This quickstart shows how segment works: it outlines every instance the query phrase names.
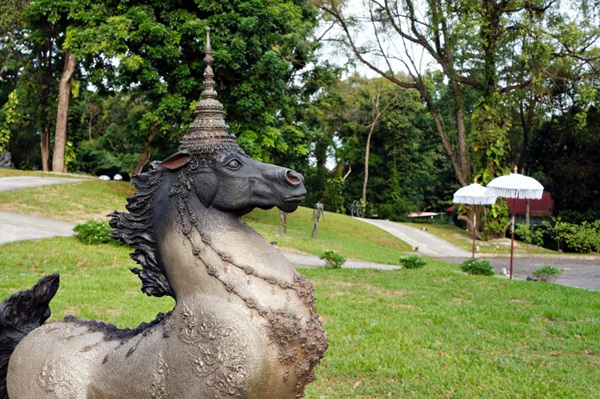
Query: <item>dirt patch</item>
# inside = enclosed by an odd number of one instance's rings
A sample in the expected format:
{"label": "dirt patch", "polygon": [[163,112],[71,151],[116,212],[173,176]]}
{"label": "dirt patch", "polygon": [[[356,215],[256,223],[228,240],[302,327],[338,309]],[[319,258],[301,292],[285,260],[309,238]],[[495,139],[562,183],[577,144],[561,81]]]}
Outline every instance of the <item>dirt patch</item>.
{"label": "dirt patch", "polygon": [[527,299],[523,298],[514,298],[509,300],[510,303],[531,303],[531,301]]}
{"label": "dirt patch", "polygon": [[[337,283],[343,287],[358,287],[377,294],[388,297],[402,297],[410,292],[402,290],[394,290],[378,288],[366,283],[341,282]],[[348,294],[348,292],[344,292],[341,294]]]}

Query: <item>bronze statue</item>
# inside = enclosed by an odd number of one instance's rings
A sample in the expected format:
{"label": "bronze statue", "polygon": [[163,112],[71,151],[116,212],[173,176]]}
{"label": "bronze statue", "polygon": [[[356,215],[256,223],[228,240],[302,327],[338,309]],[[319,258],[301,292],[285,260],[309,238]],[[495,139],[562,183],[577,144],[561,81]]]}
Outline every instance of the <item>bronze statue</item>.
{"label": "bronze statue", "polygon": [[[204,89],[200,103],[196,107],[196,117],[178,152],[132,180],[139,191],[128,200],[127,212],[113,212],[111,223],[114,235],[135,249],[131,256],[142,268],[132,270],[142,279],[142,291],[151,296],[171,295],[176,299],[176,306],[171,312],[133,330],[123,329],[97,321],[79,320],[70,316],[63,321],[40,325],[48,318],[48,303],[58,285],[58,276],[45,277],[29,292],[48,291],[52,294],[40,295],[38,315],[9,317],[19,300],[11,296],[0,307],[0,333],[15,324],[32,325],[21,329],[14,341],[21,339],[10,357],[7,380],[8,394],[11,399],[54,398],[177,398],[294,398],[304,396],[304,386],[314,379],[313,369],[326,352],[328,342],[315,308],[312,284],[297,272],[281,253],[241,220],[241,216],[257,207],[266,209],[276,206],[285,212],[294,212],[306,194],[302,175],[288,169],[251,160],[239,147],[224,121],[222,106],[214,89],[210,43],[207,28],[207,49]],[[18,293],[29,298],[37,295]]]}

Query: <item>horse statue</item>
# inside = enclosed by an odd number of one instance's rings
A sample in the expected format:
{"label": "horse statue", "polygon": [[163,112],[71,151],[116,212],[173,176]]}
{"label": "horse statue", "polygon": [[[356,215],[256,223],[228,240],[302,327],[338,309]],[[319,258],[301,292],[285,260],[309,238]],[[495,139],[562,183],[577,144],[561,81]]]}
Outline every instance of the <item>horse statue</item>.
{"label": "horse statue", "polygon": [[324,355],[329,342],[315,309],[312,284],[296,271],[282,254],[242,221],[240,217],[256,207],[266,209],[277,207],[286,212],[294,212],[306,194],[302,175],[289,169],[259,162],[248,157],[237,144],[223,118],[223,108],[214,89],[210,40],[207,32],[203,98],[196,107],[196,117],[178,152],[132,180],[138,190],[128,201],[127,212],[112,212],[110,221],[114,235],[135,249],[131,256],[142,268],[132,269],[142,281],[142,291],[149,295],[174,297],[177,303],[172,311],[134,329],[122,329],[99,321],[81,320],[68,316],[62,321],[43,324],[49,315],[48,304],[58,286],[58,275],[44,277],[34,288],[12,295],[0,305],[0,344],[4,334],[12,344],[5,345],[8,356],[0,350],[0,372],[10,357],[4,389],[10,399],[71,398],[103,399],[118,398],[296,398],[304,396],[304,387],[314,379],[313,369]]}

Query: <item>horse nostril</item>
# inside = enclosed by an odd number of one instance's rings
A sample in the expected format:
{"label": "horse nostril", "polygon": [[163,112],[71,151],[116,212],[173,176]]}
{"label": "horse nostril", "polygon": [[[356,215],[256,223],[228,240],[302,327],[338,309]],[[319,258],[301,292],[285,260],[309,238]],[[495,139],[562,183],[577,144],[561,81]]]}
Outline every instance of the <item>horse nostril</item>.
{"label": "horse nostril", "polygon": [[291,170],[287,170],[285,173],[285,177],[287,181],[288,182],[293,185],[295,186],[299,185],[302,181],[299,175]]}

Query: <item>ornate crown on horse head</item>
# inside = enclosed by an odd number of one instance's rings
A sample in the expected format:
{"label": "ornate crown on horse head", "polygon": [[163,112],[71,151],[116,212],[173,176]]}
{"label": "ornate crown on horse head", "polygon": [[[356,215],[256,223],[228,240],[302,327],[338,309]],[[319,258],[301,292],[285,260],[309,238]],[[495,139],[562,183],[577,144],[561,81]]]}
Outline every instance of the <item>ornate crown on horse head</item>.
{"label": "ornate crown on horse head", "polygon": [[217,152],[228,149],[244,153],[237,143],[234,135],[229,132],[229,128],[224,119],[223,105],[217,100],[217,93],[215,89],[214,73],[212,67],[213,60],[210,39],[210,28],[207,27],[206,52],[204,59],[206,65],[204,73],[204,89],[201,94],[202,99],[195,107],[195,118],[189,129],[189,133],[183,137],[181,146],[179,148],[179,152],[188,152],[196,157],[200,163],[209,159]]}

